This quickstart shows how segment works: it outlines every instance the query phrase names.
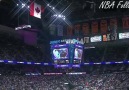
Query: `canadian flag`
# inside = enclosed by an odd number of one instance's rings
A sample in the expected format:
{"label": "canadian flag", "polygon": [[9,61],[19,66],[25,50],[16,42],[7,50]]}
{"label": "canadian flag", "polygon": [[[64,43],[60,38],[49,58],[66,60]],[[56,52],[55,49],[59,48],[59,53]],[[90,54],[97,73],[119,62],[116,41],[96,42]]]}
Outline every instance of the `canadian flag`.
{"label": "canadian flag", "polygon": [[33,1],[30,5],[30,15],[38,18],[41,18],[41,14],[43,10],[42,9],[44,8],[40,7],[42,6],[34,2]]}

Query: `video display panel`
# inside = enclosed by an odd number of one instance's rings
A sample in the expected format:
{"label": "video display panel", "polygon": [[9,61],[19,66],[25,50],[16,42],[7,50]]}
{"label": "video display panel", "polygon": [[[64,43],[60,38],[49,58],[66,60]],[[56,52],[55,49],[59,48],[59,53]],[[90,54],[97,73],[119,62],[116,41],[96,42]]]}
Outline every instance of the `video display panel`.
{"label": "video display panel", "polygon": [[68,48],[60,48],[58,49],[53,49],[53,58],[56,59],[67,59],[68,57]]}
{"label": "video display panel", "polygon": [[53,45],[52,48],[52,58],[55,60],[61,60],[64,59],[62,60],[67,59],[69,58],[69,54],[67,45],[65,44],[63,45]]}
{"label": "video display panel", "polygon": [[55,68],[62,67],[62,68],[67,67],[80,67],[80,64],[82,59],[83,49],[83,45],[81,44],[52,44],[51,47],[51,51],[52,59],[54,63]]}
{"label": "video display panel", "polygon": [[74,59],[81,59],[82,58],[82,54],[83,50],[81,49],[75,48],[74,55]]}
{"label": "video display panel", "polygon": [[75,45],[74,54],[74,59],[79,60],[83,59],[82,58],[83,51],[83,47],[80,45]]}

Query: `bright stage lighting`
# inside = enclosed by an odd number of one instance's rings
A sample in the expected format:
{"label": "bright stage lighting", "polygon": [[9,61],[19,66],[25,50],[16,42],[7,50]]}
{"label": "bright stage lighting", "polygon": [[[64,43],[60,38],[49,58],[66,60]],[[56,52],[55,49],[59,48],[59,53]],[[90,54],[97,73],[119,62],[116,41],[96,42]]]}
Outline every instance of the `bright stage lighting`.
{"label": "bright stage lighting", "polygon": [[22,2],[22,8],[26,7],[25,6],[24,2],[23,4]]}
{"label": "bright stage lighting", "polygon": [[30,8],[30,6],[27,7]]}
{"label": "bright stage lighting", "polygon": [[54,10],[55,8],[56,7],[51,8]]}
{"label": "bright stage lighting", "polygon": [[23,4],[22,2],[22,6],[25,6],[24,2]]}
{"label": "bright stage lighting", "polygon": [[54,14],[53,16],[58,18],[62,18],[64,21],[66,19],[64,15],[58,14]]}
{"label": "bright stage lighting", "polygon": [[17,6],[19,5],[18,3]]}
{"label": "bright stage lighting", "polygon": [[49,4],[46,5],[49,6]]}
{"label": "bright stage lighting", "polygon": [[60,13],[58,16],[59,17],[61,17]]}
{"label": "bright stage lighting", "polygon": [[54,16],[57,17],[56,13]]}

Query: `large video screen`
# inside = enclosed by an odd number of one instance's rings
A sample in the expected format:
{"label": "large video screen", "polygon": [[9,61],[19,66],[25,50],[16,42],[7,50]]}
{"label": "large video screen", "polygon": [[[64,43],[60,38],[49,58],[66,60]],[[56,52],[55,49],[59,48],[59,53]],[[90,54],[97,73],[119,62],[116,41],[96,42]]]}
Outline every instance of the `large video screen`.
{"label": "large video screen", "polygon": [[75,45],[74,54],[74,59],[79,60],[83,59],[82,58],[83,50],[82,46],[78,45]]}
{"label": "large video screen", "polygon": [[55,60],[62,60],[70,58],[69,57],[68,49],[67,45],[54,45],[52,48],[52,58]]}
{"label": "large video screen", "polygon": [[83,51],[83,45],[81,44],[52,44],[51,46],[51,50],[52,60],[53,58],[55,68],[62,67],[79,67],[82,59]]}
{"label": "large video screen", "polygon": [[53,49],[53,55],[54,59],[68,59],[68,48],[61,48],[57,49]]}
{"label": "large video screen", "polygon": [[82,49],[75,48],[74,55],[74,59],[82,59],[82,55],[83,51]]}

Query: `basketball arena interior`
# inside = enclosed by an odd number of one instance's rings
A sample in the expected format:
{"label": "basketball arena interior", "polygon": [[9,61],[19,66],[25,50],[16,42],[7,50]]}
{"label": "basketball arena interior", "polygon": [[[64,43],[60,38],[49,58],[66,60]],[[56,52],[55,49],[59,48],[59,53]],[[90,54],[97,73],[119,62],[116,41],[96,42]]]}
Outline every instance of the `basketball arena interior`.
{"label": "basketball arena interior", "polygon": [[100,0],[0,0],[0,90],[129,90],[129,0],[110,0],[106,1]]}

